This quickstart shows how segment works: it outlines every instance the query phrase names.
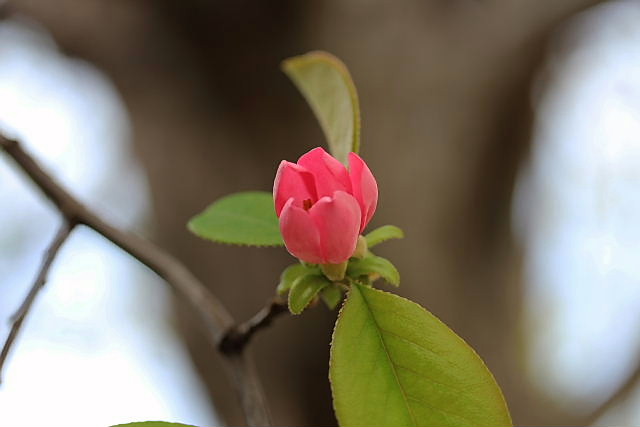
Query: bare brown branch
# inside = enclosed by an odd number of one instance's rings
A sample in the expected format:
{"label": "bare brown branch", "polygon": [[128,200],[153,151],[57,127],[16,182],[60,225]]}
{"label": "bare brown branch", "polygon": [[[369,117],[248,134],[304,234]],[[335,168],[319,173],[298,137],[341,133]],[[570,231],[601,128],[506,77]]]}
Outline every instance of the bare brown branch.
{"label": "bare brown branch", "polygon": [[183,297],[191,304],[206,326],[216,344],[222,336],[234,323],[233,318],[215,296],[179,261],[150,242],[134,234],[123,231],[107,223],[79,202],[51,178],[35,161],[30,155],[25,152],[17,141],[10,140],[0,136],[0,145],[13,159],[51,201],[61,213],[68,222],[86,225],[94,230],[137,259],[167,281],[179,295]]}
{"label": "bare brown branch", "polygon": [[6,339],[0,355],[0,381],[1,383],[2,370],[5,362],[25,319],[27,316],[39,292],[43,287],[47,280],[49,270],[60,249],[71,233],[75,225],[65,220],[45,253],[42,264],[31,288],[20,307],[12,318],[12,327]]}
{"label": "bare brown branch", "polygon": [[267,303],[264,308],[247,321],[228,330],[220,342],[219,347],[220,351],[225,354],[241,353],[251,338],[257,331],[270,325],[275,318],[281,314],[288,312],[287,303],[281,299],[275,298]]}
{"label": "bare brown branch", "polygon": [[[238,393],[248,425],[270,425],[271,421],[266,399],[252,363],[246,355],[240,354],[244,344],[255,331],[266,325],[274,314],[268,315],[272,309],[267,307],[267,316],[262,316],[264,309],[256,315],[257,320],[236,327],[231,315],[222,304],[181,262],[152,243],[134,234],[123,231],[106,222],[79,202],[42,169],[30,155],[24,151],[18,142],[4,137],[0,134],[0,146],[31,179],[60,212],[68,224],[83,224],[94,230],[148,267],[166,281],[178,295],[186,300],[204,326],[213,345],[219,348],[224,339],[235,331],[245,331],[239,335],[245,337],[239,352],[222,352],[225,357],[225,365],[234,388]],[[19,324],[15,331],[8,338],[13,341],[19,329]],[[56,251],[50,251],[51,263],[55,256]],[[24,314],[28,311],[19,310]]]}

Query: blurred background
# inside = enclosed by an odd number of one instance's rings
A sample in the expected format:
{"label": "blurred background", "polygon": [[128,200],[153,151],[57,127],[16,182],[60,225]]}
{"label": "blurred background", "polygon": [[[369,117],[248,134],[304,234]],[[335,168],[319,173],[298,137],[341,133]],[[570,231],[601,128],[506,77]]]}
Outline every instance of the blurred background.
{"label": "blurred background", "polygon": [[[631,381],[640,371],[640,68],[640,1],[576,0],[557,2],[490,0],[319,1],[23,0],[6,2],[0,22],[0,131],[19,139],[74,194],[112,222],[151,239],[184,261],[222,300],[239,320],[250,317],[272,296],[280,271],[293,260],[284,250],[215,246],[187,233],[186,221],[220,196],[240,190],[270,190],[277,165],[323,143],[322,133],[307,105],[278,67],[282,59],[316,49],[331,51],[349,66],[360,95],[362,114],[362,153],[379,181],[381,202],[371,227],[392,223],[404,228],[408,238],[381,246],[380,254],[394,261],[404,276],[400,293],[424,305],[476,348],[501,384],[516,425],[640,424],[640,389]],[[137,420],[161,419],[205,426],[245,422],[216,355],[189,313],[155,275],[90,231],[78,228],[64,248],[8,362],[0,391],[0,426],[103,426]],[[330,334],[336,314],[319,306],[299,317],[284,316],[250,344],[277,425],[334,425],[327,374]],[[60,218],[4,154],[0,157],[0,339],[9,331],[8,319],[23,299]],[[601,415],[597,408],[621,389],[629,390]]]}

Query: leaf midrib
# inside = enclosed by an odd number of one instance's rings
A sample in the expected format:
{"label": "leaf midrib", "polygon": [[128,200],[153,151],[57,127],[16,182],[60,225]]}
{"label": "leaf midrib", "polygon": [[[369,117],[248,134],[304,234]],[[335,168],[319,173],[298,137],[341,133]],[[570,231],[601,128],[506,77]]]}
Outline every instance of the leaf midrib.
{"label": "leaf midrib", "polygon": [[407,395],[401,383],[395,366],[389,354],[385,339],[381,333],[381,329],[369,305],[369,303],[364,293],[360,288],[361,285],[353,284],[352,286],[356,287],[362,297],[370,317],[375,326],[376,332],[379,338],[388,361],[399,389],[402,395],[404,403],[411,418],[413,425],[417,427],[417,422],[414,414],[408,402]]}
{"label": "leaf midrib", "polygon": [[[382,332],[389,333],[410,343],[418,347],[423,350],[430,351],[436,354],[433,350],[424,347],[412,341],[381,327],[378,323],[374,314],[364,293],[360,289],[360,285],[353,285],[358,286],[358,290],[364,301],[371,318],[376,327],[376,331],[381,342],[395,378],[404,400],[406,406],[413,422],[415,427],[418,425],[416,421],[415,416],[411,407],[409,400],[416,402],[433,410],[449,416],[453,416],[459,418],[468,423],[468,425],[473,425],[473,422],[465,416],[435,407],[424,401],[414,396],[407,394],[404,389],[397,373],[397,368],[403,368],[403,366],[396,363],[391,357],[386,345],[386,341]],[[454,389],[449,385],[439,382],[421,375],[425,380],[437,383],[443,386]]]}
{"label": "leaf midrib", "polygon": [[246,222],[251,222],[258,225],[267,225],[274,230],[278,230],[278,225],[277,221],[269,220],[265,218],[259,218],[257,215],[253,216],[246,213],[242,214],[224,209],[219,211],[220,216],[222,216],[233,219],[239,218],[243,220],[249,220]]}

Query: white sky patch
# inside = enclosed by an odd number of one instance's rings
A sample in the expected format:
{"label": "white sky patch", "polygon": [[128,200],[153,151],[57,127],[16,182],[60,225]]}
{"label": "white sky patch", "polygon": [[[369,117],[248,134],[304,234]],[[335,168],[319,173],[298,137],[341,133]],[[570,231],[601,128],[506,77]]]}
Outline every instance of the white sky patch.
{"label": "white sky patch", "polygon": [[[0,426],[102,426],[153,419],[205,426],[218,424],[186,352],[170,328],[167,287],[149,271],[90,230],[78,228],[65,245],[8,361],[0,391]],[[9,21],[0,24],[0,129],[22,139],[26,147],[61,182],[82,200],[121,226],[132,228],[148,210],[149,202],[144,177],[129,153],[129,122],[122,103],[110,82],[88,63],[63,57],[46,33],[32,23]],[[9,330],[8,319],[23,299],[59,222],[58,216],[28,180],[23,177],[5,156],[0,157],[0,340],[4,339]]]}
{"label": "white sky patch", "polygon": [[572,49],[563,51],[550,59],[549,77],[538,105],[538,117],[533,145],[531,164],[519,183],[514,212],[514,225],[521,235],[526,251],[526,271],[529,284],[527,299],[529,321],[534,340],[532,363],[534,380],[563,403],[575,409],[586,408],[604,399],[624,379],[635,360],[640,346],[640,147],[640,2],[622,1],[598,7],[575,20]]}

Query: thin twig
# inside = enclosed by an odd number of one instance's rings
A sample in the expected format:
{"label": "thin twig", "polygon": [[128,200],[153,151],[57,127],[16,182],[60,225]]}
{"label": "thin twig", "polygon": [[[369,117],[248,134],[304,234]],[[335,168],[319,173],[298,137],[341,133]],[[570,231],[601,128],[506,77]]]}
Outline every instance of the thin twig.
{"label": "thin twig", "polygon": [[257,331],[270,325],[275,318],[281,314],[288,312],[287,303],[279,298],[273,298],[262,309],[247,321],[228,330],[220,342],[219,347],[220,351],[225,354],[241,353],[251,338]]}
{"label": "thin twig", "polygon": [[10,140],[0,136],[0,145],[53,203],[61,213],[69,222],[86,225],[100,234],[141,262],[167,281],[179,295],[185,298],[193,307],[204,323],[216,343],[234,323],[233,319],[227,310],[213,294],[179,261],[150,242],[134,234],[123,231],[107,223],[80,203],[49,176],[35,161],[30,155],[25,152],[17,141]]}
{"label": "thin twig", "polygon": [[41,266],[31,288],[22,304],[12,318],[12,326],[4,345],[0,354],[0,382],[1,384],[2,369],[9,353],[21,328],[23,323],[29,312],[39,292],[43,287],[47,280],[49,270],[60,249],[71,233],[76,225],[65,220],[45,253]]}
{"label": "thin twig", "polygon": [[[233,318],[219,300],[178,260],[152,243],[134,234],[123,231],[109,224],[84,206],[72,196],[41,168],[31,156],[25,152],[17,141],[0,136],[0,146],[31,179],[60,212],[70,224],[83,224],[94,230],[148,267],[166,281],[178,295],[186,300],[204,326],[213,345],[217,347],[228,332],[235,329]],[[234,387],[238,393],[248,425],[271,425],[271,419],[262,388],[252,363],[247,356],[240,354],[223,354],[227,359],[226,366]]]}

